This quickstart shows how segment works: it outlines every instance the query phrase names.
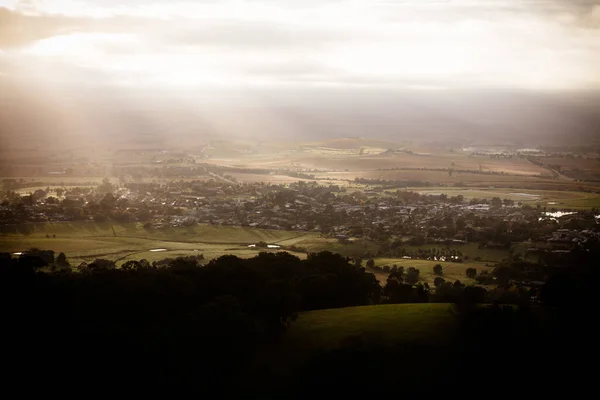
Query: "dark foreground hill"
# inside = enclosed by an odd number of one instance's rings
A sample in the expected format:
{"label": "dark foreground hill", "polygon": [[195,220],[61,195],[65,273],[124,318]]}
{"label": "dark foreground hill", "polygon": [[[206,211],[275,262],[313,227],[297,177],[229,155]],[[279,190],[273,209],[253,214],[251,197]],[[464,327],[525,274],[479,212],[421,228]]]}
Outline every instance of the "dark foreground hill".
{"label": "dark foreground hill", "polygon": [[570,294],[571,303],[555,301],[556,306],[522,307],[479,306],[463,302],[359,306],[374,303],[378,285],[371,276],[342,257],[328,253],[312,254],[305,262],[282,253],[262,255],[248,261],[227,255],[201,268],[192,260],[178,259],[168,267],[152,267],[140,261],[119,269],[103,269],[101,263],[93,263],[80,272],[59,271],[50,274],[35,272],[44,260],[30,255],[0,258],[0,294],[1,312],[0,349],[4,369],[1,376],[4,390],[23,394],[66,395],[82,394],[189,395],[214,398],[304,398],[318,396],[347,396],[455,395],[488,393],[491,389],[497,395],[548,395],[565,388],[572,394],[594,387],[594,368],[589,366],[597,355],[596,306],[576,296],[576,280],[561,279],[571,291],[554,284],[556,294]]}

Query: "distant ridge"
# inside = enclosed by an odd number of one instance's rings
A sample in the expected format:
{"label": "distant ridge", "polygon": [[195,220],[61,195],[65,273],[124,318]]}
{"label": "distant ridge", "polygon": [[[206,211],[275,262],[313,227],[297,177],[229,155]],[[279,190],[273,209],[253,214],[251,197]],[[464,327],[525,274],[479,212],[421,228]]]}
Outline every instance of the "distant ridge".
{"label": "distant ridge", "polygon": [[313,147],[323,147],[341,149],[359,149],[362,147],[395,148],[401,147],[401,144],[393,142],[374,139],[369,139],[356,136],[347,136],[323,141],[306,143],[302,146]]}

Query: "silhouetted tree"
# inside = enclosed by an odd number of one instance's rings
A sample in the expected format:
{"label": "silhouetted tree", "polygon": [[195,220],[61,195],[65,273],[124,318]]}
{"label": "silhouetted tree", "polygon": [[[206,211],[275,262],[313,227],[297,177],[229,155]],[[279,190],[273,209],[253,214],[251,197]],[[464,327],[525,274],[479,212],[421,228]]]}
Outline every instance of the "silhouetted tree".
{"label": "silhouetted tree", "polygon": [[68,267],[70,264],[67,259],[65,254],[62,251],[56,258],[56,264],[61,267]]}
{"label": "silhouetted tree", "polygon": [[109,260],[105,259],[96,259],[95,261],[87,265],[87,268],[94,271],[110,270],[115,268],[116,267],[114,261]]}
{"label": "silhouetted tree", "polygon": [[472,279],[475,279],[477,275],[477,270],[474,268],[467,268],[466,271],[466,276]]}
{"label": "silhouetted tree", "polygon": [[405,281],[410,285],[416,284],[418,282],[419,278],[420,270],[417,269],[413,267],[409,267],[406,273],[406,277]]}

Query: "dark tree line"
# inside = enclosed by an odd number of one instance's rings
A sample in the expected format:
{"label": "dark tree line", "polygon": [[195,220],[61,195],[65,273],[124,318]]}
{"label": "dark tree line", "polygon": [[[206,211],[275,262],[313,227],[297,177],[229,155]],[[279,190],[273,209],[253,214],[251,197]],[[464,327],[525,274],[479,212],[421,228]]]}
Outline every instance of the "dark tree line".
{"label": "dark tree line", "polygon": [[176,389],[180,385],[201,391],[212,386],[227,387],[226,382],[235,376],[261,343],[276,340],[299,311],[378,303],[381,289],[374,276],[355,266],[342,256],[326,252],[309,255],[305,261],[286,253],[262,253],[250,260],[226,255],[199,268],[197,260],[175,259],[164,267],[136,261],[128,262],[119,270],[101,259],[89,264],[78,273],[65,268],[43,274],[39,269],[59,263],[69,263],[63,255],[55,259],[53,251],[35,250],[14,258],[8,253],[0,254],[0,290],[3,326],[2,337],[4,362],[11,364],[16,379],[29,380],[30,376],[15,371],[44,371],[38,378],[59,381],[67,373],[59,365],[67,365],[69,379],[80,385],[97,385],[101,382],[130,386],[143,379],[148,390],[154,385]]}

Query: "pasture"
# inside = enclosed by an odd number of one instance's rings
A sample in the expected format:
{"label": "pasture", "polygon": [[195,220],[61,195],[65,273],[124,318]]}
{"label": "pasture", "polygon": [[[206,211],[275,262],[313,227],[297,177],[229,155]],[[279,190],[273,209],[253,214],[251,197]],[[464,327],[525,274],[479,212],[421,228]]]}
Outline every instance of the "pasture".
{"label": "pasture", "polygon": [[[177,228],[145,229],[141,223],[128,223],[116,224],[87,221],[85,222],[28,224],[19,228],[25,233],[5,233],[0,236],[0,251],[15,253],[24,251],[30,248],[53,249],[56,253],[64,252],[73,266],[100,258],[116,261],[117,265],[130,260],[146,259],[151,262],[169,258],[203,254],[206,261],[230,254],[244,258],[251,257],[262,251],[275,252],[279,249],[252,248],[247,246],[261,241],[285,247],[296,246],[304,248],[309,252],[316,252],[326,250],[353,257],[368,251],[377,251],[377,244],[370,242],[360,242],[348,244],[341,244],[335,239],[321,237],[319,233],[260,229],[199,224],[191,227]],[[440,262],[444,267],[444,279],[454,281],[458,279],[465,283],[472,283],[466,276],[466,268],[473,267],[480,272],[506,256],[506,252],[502,250],[479,250],[476,245],[454,246],[472,259],[478,256],[482,258],[481,262],[450,263]],[[434,276],[431,270],[438,261],[398,259],[392,258],[375,258],[375,266],[395,265],[418,268],[421,272],[421,281],[433,284]],[[377,270],[371,270],[383,285],[388,275]],[[301,258],[306,258],[306,253],[290,252]]]}
{"label": "pasture", "polygon": [[[81,262],[90,262],[98,258],[104,258],[121,263],[130,260],[138,260],[144,258],[151,261],[182,256],[204,254],[206,261],[223,255],[232,254],[242,257],[251,257],[262,251],[277,251],[277,249],[250,248],[246,245],[261,241],[282,246],[288,246],[300,242],[304,239],[313,239],[318,235],[311,233],[205,225],[201,224],[185,228],[168,228],[148,230],[139,223],[114,224],[90,222],[28,224],[27,229],[19,228],[28,234],[19,233],[1,234],[0,239],[0,251],[13,252],[20,252],[33,247],[52,250],[65,253],[73,266]],[[150,251],[155,249],[167,249],[164,251]],[[296,254],[301,257],[306,254]]]}
{"label": "pasture", "polygon": [[421,304],[400,304],[354,307],[303,312],[291,326],[285,337],[285,346],[304,351],[317,349],[324,350],[335,349],[345,345],[347,341],[357,337],[368,337],[381,346],[394,345],[402,343],[437,344],[444,343],[451,336],[448,329],[454,326],[456,322],[452,306],[444,303],[423,303]]}
{"label": "pasture", "polygon": [[568,208],[577,209],[583,209],[595,207],[600,207],[600,194],[574,191],[546,190],[534,190],[528,189],[520,190],[504,188],[472,188],[460,187],[455,188],[439,187],[435,188],[411,188],[421,194],[438,194],[443,193],[452,196],[462,195],[467,199],[475,198],[486,199],[490,199],[494,197],[498,197],[502,199],[509,199],[534,206],[539,204],[543,207],[562,209]]}
{"label": "pasture", "polygon": [[[463,284],[475,284],[474,280],[466,277],[466,268],[475,268],[478,274],[483,271],[491,272],[493,268],[491,265],[485,262],[470,262],[456,263],[436,261],[389,258],[374,258],[375,266],[394,266],[392,265],[403,266],[406,271],[409,267],[413,267],[419,270],[419,281],[428,284],[433,287],[434,279],[439,276],[433,273],[433,267],[437,264],[443,265],[443,273],[440,277],[451,283],[459,279]],[[377,270],[369,269],[369,272],[373,272],[383,287],[389,274]]]}

